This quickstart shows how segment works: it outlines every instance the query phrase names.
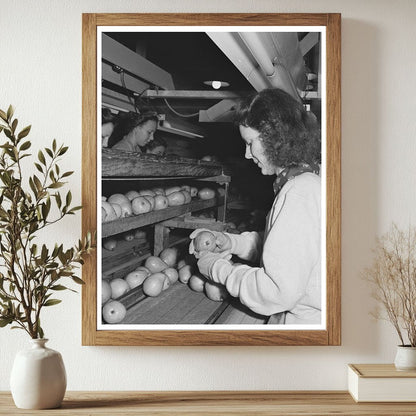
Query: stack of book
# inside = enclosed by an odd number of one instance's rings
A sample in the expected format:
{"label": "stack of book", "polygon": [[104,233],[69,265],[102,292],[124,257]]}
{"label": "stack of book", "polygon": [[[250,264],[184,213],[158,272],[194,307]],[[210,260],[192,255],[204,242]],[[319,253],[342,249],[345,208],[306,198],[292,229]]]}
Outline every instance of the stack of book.
{"label": "stack of book", "polygon": [[348,364],[348,388],[351,395],[356,402],[416,402],[416,371],[398,371],[393,364]]}

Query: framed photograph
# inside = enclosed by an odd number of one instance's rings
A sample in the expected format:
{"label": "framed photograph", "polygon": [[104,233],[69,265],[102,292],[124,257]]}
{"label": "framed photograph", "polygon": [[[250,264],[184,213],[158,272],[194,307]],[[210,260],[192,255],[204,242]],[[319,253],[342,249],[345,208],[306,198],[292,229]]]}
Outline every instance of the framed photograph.
{"label": "framed photograph", "polygon": [[341,345],[340,309],[340,239],[341,235],[340,188],[341,109],[340,104],[340,14],[83,14],[83,119],[83,179],[82,183],[83,231],[97,230],[97,251],[83,265],[82,318],[82,345],[228,345]]}

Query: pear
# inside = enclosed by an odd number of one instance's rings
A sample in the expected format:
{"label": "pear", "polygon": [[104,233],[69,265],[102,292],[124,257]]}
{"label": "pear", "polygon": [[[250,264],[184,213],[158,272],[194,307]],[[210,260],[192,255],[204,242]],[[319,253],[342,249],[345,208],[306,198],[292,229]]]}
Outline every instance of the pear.
{"label": "pear", "polygon": [[166,196],[162,195],[156,195],[154,198],[155,205],[154,210],[159,210],[167,208],[169,204],[168,205],[168,200]]}
{"label": "pear", "polygon": [[173,247],[168,247],[170,248],[165,248],[159,255],[160,259],[166,263],[169,267],[173,267],[176,263],[178,254],[178,249]]}
{"label": "pear", "polygon": [[108,199],[107,201],[111,203],[115,203],[121,205],[119,204],[125,203],[129,203],[129,199],[124,195],[120,193],[115,193],[117,194],[112,194]]}
{"label": "pear", "polygon": [[211,199],[215,197],[215,192],[213,189],[207,188],[202,188],[198,193],[198,197],[202,200],[206,200]]}
{"label": "pear", "polygon": [[207,281],[206,278],[201,275],[192,275],[188,282],[189,287],[193,290],[197,292],[203,292],[205,283]]}
{"label": "pear", "polygon": [[113,324],[118,323],[123,320],[127,313],[125,306],[119,301],[111,300],[105,304],[102,310],[102,316],[104,321],[109,324]]}
{"label": "pear", "polygon": [[204,287],[205,292],[207,297],[212,300],[215,301],[221,301],[225,300],[228,296],[228,293],[224,285],[216,283],[210,281],[206,281]]}
{"label": "pear", "polygon": [[144,195],[144,198],[150,203],[151,207],[150,211],[151,210],[152,212],[155,208],[155,200],[153,196],[148,195]]}
{"label": "pear", "polygon": [[119,205],[121,209],[121,213],[119,217],[123,217],[122,218],[130,216],[133,214],[132,210],[132,206],[130,201],[125,195],[121,194],[113,194],[108,198],[108,202],[112,204],[117,204]]}
{"label": "pear", "polygon": [[147,189],[139,191],[140,196],[150,196],[154,197],[156,195],[154,191],[150,189]]}
{"label": "pear", "polygon": [[173,192],[167,195],[168,202],[169,206],[179,206],[184,204],[186,199],[186,198],[183,192],[179,191],[175,192]]}
{"label": "pear", "polygon": [[134,215],[137,215],[149,212],[151,209],[151,205],[149,201],[144,197],[143,196],[139,196],[139,197],[133,199],[132,202],[132,208]]}
{"label": "pear", "polygon": [[148,269],[149,269],[151,273],[157,273],[162,271],[169,267],[168,266],[163,260],[156,256],[151,256],[146,259],[145,264],[144,266]]}
{"label": "pear", "polygon": [[177,192],[181,190],[181,187],[179,186],[175,186],[165,189],[165,195],[167,196],[175,192]]}
{"label": "pear", "polygon": [[115,203],[111,203],[111,204],[113,208],[116,213],[117,218],[120,218],[122,215],[122,210],[120,205]]}
{"label": "pear", "polygon": [[112,251],[116,248],[117,244],[117,240],[113,238],[110,237],[110,238],[105,239],[103,243],[103,247],[107,250]]}
{"label": "pear", "polygon": [[192,199],[191,196],[190,192],[186,190],[182,190],[183,195],[184,193],[185,199],[184,203],[186,204],[190,203]]}
{"label": "pear", "polygon": [[179,281],[186,284],[188,282],[192,275],[192,269],[191,265],[186,265],[181,268],[180,268],[178,272],[179,276]]}
{"label": "pear", "polygon": [[104,222],[106,222],[113,221],[117,219],[117,216],[115,211],[113,207],[110,203],[106,201],[103,201],[101,202],[102,206],[106,212],[106,214]]}
{"label": "pear", "polygon": [[214,234],[209,231],[200,231],[202,232],[198,233],[193,242],[194,244],[195,250],[198,252],[202,251],[206,251],[213,252],[216,246],[216,238]]}
{"label": "pear", "polygon": [[178,281],[178,271],[174,268],[171,267],[164,270],[163,269],[163,273],[168,277],[170,284],[176,283],[174,282]]}
{"label": "pear", "polygon": [[164,287],[165,283],[165,280],[169,280],[165,274],[161,273],[155,273],[146,278],[144,282],[143,283],[143,291],[147,296],[154,297],[158,296],[162,291]]}
{"label": "pear", "polygon": [[132,289],[141,285],[148,276],[148,273],[144,270],[136,270],[127,274],[127,275],[124,279],[128,284],[130,288],[131,289]]}
{"label": "pear", "polygon": [[128,199],[129,201],[131,201],[135,198],[140,196],[139,192],[134,190],[132,190],[128,191],[125,195]]}

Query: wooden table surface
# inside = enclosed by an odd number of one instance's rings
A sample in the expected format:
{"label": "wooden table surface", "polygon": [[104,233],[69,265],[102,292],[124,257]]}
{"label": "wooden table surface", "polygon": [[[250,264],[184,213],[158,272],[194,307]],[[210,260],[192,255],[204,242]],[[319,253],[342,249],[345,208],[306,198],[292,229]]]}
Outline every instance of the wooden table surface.
{"label": "wooden table surface", "polygon": [[331,391],[298,391],[294,392],[256,391],[243,391],[233,392],[229,391],[169,392],[67,392],[61,408],[41,411],[16,409],[9,392],[0,392],[0,415],[37,415],[41,414],[49,416],[70,415],[110,415],[115,416],[138,415],[167,415],[172,416],[195,415],[247,415],[251,416],[306,415],[324,416],[329,415],[352,415],[385,416],[416,415],[416,403],[356,403],[347,392]]}

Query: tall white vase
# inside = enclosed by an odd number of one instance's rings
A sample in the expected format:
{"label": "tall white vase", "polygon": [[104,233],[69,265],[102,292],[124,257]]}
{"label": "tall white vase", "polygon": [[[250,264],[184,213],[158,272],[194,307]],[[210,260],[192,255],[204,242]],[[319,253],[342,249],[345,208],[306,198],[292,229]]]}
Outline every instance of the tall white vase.
{"label": "tall white vase", "polygon": [[12,369],[10,381],[11,392],[16,406],[23,409],[47,409],[59,407],[61,405],[66,389],[66,373],[62,357],[60,353],[45,346],[47,339],[31,339],[31,348],[17,353],[15,359]]}

